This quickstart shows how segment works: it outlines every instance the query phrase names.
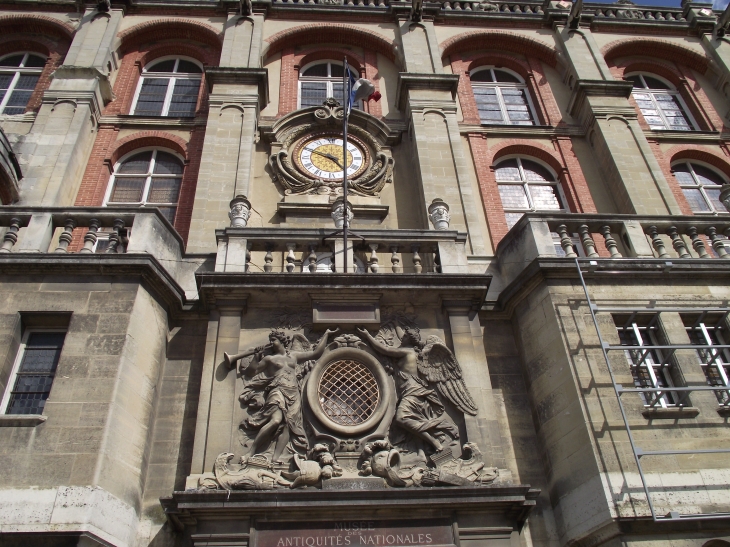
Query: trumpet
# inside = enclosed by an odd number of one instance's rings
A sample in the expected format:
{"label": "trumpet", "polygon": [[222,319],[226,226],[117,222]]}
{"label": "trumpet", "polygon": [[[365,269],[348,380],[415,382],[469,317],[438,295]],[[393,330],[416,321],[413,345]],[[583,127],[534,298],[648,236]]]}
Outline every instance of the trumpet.
{"label": "trumpet", "polygon": [[273,344],[269,343],[269,344],[262,346],[254,348],[249,349],[241,353],[234,355],[230,355],[226,352],[224,352],[224,360],[228,367],[232,368],[238,360],[247,357],[256,353],[262,352],[272,348]]}

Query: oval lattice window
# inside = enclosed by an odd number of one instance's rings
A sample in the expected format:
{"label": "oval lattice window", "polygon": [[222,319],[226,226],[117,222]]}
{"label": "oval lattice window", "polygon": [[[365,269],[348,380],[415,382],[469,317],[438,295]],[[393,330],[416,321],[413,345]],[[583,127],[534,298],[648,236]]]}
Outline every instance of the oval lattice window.
{"label": "oval lattice window", "polygon": [[377,382],[374,375],[366,366],[359,362],[347,359],[335,361],[329,365],[322,375],[318,389],[319,401],[323,411],[328,418],[339,425],[357,425],[363,423],[370,418],[378,407],[380,395]]}

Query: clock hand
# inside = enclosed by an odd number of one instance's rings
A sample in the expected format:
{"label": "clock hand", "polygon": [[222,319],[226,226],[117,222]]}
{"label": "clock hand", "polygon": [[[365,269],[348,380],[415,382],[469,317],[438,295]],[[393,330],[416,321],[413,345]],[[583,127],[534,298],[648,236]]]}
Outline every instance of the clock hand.
{"label": "clock hand", "polygon": [[314,153],[331,160],[331,161],[335,162],[338,167],[342,168],[342,166],[340,162],[334,155],[327,153],[323,153],[316,150],[315,150],[311,152]]}

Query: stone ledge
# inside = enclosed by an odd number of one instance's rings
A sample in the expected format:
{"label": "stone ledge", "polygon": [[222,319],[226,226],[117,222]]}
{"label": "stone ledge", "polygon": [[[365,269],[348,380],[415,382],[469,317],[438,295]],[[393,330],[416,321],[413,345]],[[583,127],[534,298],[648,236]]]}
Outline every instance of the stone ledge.
{"label": "stone ledge", "polygon": [[[331,216],[332,209],[332,205],[328,203],[280,203],[277,204],[277,212],[288,222],[289,217],[303,217],[309,219],[313,218],[326,219]],[[385,219],[389,211],[389,206],[385,205],[359,205],[353,204],[352,209],[356,219],[377,219],[380,223]]]}
{"label": "stone ledge", "polygon": [[396,104],[401,111],[405,111],[405,106],[408,98],[407,92],[411,90],[417,90],[424,89],[444,91],[450,92],[453,100],[455,98],[459,80],[459,75],[455,74],[426,74],[408,73],[400,72],[397,85],[396,94]]}
{"label": "stone ledge", "polygon": [[628,98],[631,94],[633,87],[632,82],[611,80],[594,80],[582,79],[576,81],[569,102],[568,111],[572,116],[576,116],[582,109],[587,97],[611,97]]}
{"label": "stone ledge", "polygon": [[217,84],[254,85],[258,86],[258,95],[262,109],[269,103],[268,73],[268,69],[260,68],[219,67],[218,67],[205,67],[205,74],[209,93],[212,92],[213,86]]}
{"label": "stone ledge", "polygon": [[730,407],[726,406],[722,406],[724,407],[719,407],[717,410],[718,414],[723,417],[730,417]]}
{"label": "stone ledge", "polygon": [[0,427],[34,427],[43,423],[47,420],[47,416],[36,414],[23,415],[7,414],[5,415],[0,415]]}
{"label": "stone ledge", "polygon": [[642,411],[643,416],[648,419],[683,419],[694,418],[699,415],[700,412],[698,408],[694,407],[670,407],[668,408],[647,408]]}

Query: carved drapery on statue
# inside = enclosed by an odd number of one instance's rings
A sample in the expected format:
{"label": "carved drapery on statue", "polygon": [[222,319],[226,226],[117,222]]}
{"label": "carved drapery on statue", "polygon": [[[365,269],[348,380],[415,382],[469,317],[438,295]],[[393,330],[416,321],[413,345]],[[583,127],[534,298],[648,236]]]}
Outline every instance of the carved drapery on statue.
{"label": "carved drapery on statue", "polygon": [[222,453],[216,461],[214,472],[200,479],[199,487],[209,489],[264,489],[315,486],[334,478],[380,477],[391,487],[416,487],[489,484],[498,477],[497,469],[485,467],[480,450],[473,442],[462,443],[458,424],[464,414],[476,415],[477,407],[464,382],[460,365],[451,351],[438,337],[430,336],[423,342],[417,328],[405,317],[394,322],[386,323],[374,337],[365,329],[333,337],[338,331],[328,330],[313,344],[301,330],[272,329],[267,345],[250,349],[236,356],[224,356],[231,367],[239,362],[237,369],[245,386],[239,397],[245,416],[240,425],[242,453],[238,459],[230,452]]}

